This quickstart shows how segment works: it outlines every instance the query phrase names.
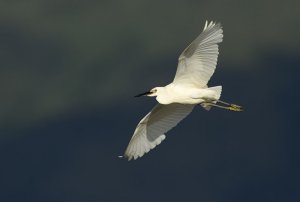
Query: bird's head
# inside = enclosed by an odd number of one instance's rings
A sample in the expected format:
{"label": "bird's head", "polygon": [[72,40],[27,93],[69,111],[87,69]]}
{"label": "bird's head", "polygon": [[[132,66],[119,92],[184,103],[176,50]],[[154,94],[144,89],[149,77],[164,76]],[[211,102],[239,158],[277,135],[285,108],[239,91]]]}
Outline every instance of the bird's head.
{"label": "bird's head", "polygon": [[156,87],[154,88],[149,91],[136,95],[135,97],[147,96],[151,97],[158,96],[159,92],[161,91],[161,87]]}

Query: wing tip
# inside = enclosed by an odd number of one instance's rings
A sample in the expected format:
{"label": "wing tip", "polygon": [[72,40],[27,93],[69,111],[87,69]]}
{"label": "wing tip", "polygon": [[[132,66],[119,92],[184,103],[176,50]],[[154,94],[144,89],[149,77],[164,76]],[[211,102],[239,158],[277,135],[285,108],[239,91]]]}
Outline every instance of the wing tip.
{"label": "wing tip", "polygon": [[222,28],[222,26],[220,22],[214,21],[213,20],[211,21],[206,20],[205,23],[205,25],[203,31],[207,30],[205,29],[210,29],[214,27],[221,28]]}
{"label": "wing tip", "polygon": [[133,160],[135,160],[142,157],[143,156],[151,150],[155,148],[158,145],[164,140],[165,140],[166,136],[167,135],[163,134],[157,138],[153,143],[147,146],[149,147],[145,147],[144,150],[140,151],[137,151],[136,148],[134,148],[129,145],[125,152],[124,156],[121,156],[128,159],[128,161]]}
{"label": "wing tip", "polygon": [[208,22],[206,19],[203,31],[206,30]]}

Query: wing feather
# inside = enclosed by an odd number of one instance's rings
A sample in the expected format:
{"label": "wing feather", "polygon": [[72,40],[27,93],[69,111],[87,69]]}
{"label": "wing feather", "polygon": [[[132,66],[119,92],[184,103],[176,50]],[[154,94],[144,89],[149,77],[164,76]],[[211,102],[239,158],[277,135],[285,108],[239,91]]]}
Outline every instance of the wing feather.
{"label": "wing feather", "polygon": [[207,20],[203,32],[183,51],[179,58],[177,70],[173,83],[183,85],[194,86],[192,87],[202,88],[206,86],[209,80],[213,74],[215,70],[218,56],[219,52],[218,47],[218,43],[222,42],[223,38],[223,32],[222,27],[220,23],[214,24],[216,23],[210,22],[208,25]]}
{"label": "wing feather", "polygon": [[173,104],[165,105],[157,104],[138,124],[126,150],[124,155],[128,160],[135,159],[142,156],[161,143],[165,138],[165,133],[167,132],[175,126],[190,113],[193,109],[194,105]]}

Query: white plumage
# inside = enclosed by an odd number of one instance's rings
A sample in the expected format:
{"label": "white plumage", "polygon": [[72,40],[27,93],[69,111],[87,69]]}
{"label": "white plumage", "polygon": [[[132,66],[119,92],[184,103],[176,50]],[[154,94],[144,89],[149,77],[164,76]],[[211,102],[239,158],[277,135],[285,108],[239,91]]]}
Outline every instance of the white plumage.
{"label": "white plumage", "polygon": [[[141,120],[137,126],[126,150],[124,156],[129,160],[141,157],[162,142],[166,138],[165,133],[174,127],[192,111],[195,105],[199,104],[209,111],[211,106],[215,106],[235,111],[241,111],[241,107],[237,105],[226,103],[219,100],[221,95],[222,87],[219,86],[208,88],[207,83],[215,71],[218,55],[218,43],[222,42],[223,35],[222,26],[218,23],[210,22],[209,25],[206,21],[203,31],[182,53],[180,56],[176,74],[173,82],[165,87],[157,87],[145,93],[140,94],[139,96],[146,95],[150,97],[156,96],[156,98],[159,103]],[[219,102],[230,106],[227,107],[215,104],[218,102]]]}
{"label": "white plumage", "polygon": [[158,104],[141,120],[136,129],[125,152],[125,156],[130,160],[133,158],[135,159],[141,157],[163,141],[166,138],[165,133],[171,129],[175,126],[191,112],[194,106],[195,105],[184,105],[175,103],[167,105]]}
{"label": "white plumage", "polygon": [[221,25],[210,22],[207,27],[207,20],[203,32],[185,49],[179,57],[179,61],[176,74],[173,83],[177,84],[178,83],[188,85],[192,85],[196,87],[201,88],[205,87],[207,83],[213,74],[215,70],[217,62],[218,54],[218,43],[222,42],[223,35],[223,31]]}

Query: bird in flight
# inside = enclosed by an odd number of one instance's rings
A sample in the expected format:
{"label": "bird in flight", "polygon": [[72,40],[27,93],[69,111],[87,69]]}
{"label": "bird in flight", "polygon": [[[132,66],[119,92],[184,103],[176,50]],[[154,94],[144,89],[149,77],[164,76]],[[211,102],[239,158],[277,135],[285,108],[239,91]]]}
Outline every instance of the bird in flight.
{"label": "bird in flight", "polygon": [[142,156],[158,145],[166,138],[165,134],[187,116],[193,110],[194,106],[199,105],[208,110],[212,107],[217,107],[233,111],[242,111],[242,107],[235,104],[231,104],[220,100],[222,86],[207,87],[207,84],[214,72],[216,67],[218,55],[218,45],[223,39],[223,31],[220,23],[206,22],[203,31],[182,53],[179,57],[178,65],[175,77],[173,82],[163,87],[156,87],[144,93],[139,94],[136,97],[144,96],[155,97],[158,103],[139,123],[136,128],[127,148],[124,155],[128,160],[135,159]]}

